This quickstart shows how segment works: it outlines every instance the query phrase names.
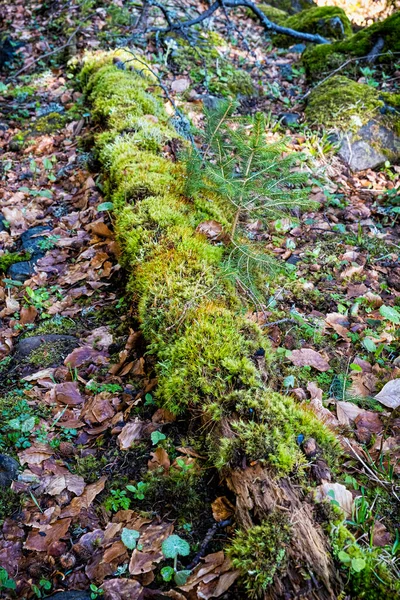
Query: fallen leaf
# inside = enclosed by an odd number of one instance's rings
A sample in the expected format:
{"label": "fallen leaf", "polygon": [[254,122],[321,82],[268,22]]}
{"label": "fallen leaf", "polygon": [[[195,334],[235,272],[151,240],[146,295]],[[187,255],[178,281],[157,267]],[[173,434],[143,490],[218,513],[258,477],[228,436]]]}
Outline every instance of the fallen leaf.
{"label": "fallen leaf", "polygon": [[28,307],[22,307],[20,313],[20,323],[26,325],[24,324],[29,324],[34,322],[38,314],[38,310],[33,306],[32,305]]}
{"label": "fallen leaf", "polygon": [[343,510],[347,517],[352,514],[353,497],[350,491],[343,485],[339,483],[334,483],[326,482],[319,486],[316,490],[316,500],[321,501],[327,498],[338,503],[340,507]]}
{"label": "fallen leaf", "polygon": [[158,447],[155,451],[150,453],[152,459],[148,461],[148,467],[150,471],[157,469],[161,467],[164,469],[164,473],[168,473],[170,466],[170,460],[167,453],[164,448]]}
{"label": "fallen leaf", "polygon": [[82,509],[87,509],[92,503],[94,499],[104,488],[107,477],[101,477],[98,481],[92,484],[87,485],[82,495],[78,497],[73,498],[70,504],[64,508],[60,516],[65,517],[74,517],[80,514]]}
{"label": "fallen leaf", "polygon": [[379,547],[383,547],[387,545],[391,544],[392,538],[391,534],[386,528],[384,524],[376,520],[373,527],[373,533],[372,542],[374,546]]}
{"label": "fallen leaf", "polygon": [[337,334],[346,339],[348,336],[349,332],[347,328],[349,324],[347,317],[339,313],[328,313],[325,319],[326,324],[333,329]]}
{"label": "fallen leaf", "polygon": [[153,570],[158,562],[164,559],[162,552],[144,552],[134,549],[130,560],[129,567],[129,573],[132,575],[140,575],[148,572]]}
{"label": "fallen leaf", "polygon": [[64,518],[57,521],[51,525],[45,525],[40,528],[39,532],[30,532],[24,545],[24,548],[28,550],[33,550],[39,552],[44,552],[49,550],[50,545],[65,537],[68,531],[71,522],[71,518]]}
{"label": "fallen leaf", "polygon": [[218,522],[223,521],[231,517],[234,512],[235,508],[231,502],[224,496],[223,497],[219,497],[211,503],[213,518]]}
{"label": "fallen leaf", "polygon": [[139,600],[143,589],[142,585],[138,581],[131,579],[118,578],[114,579],[109,579],[104,582],[102,586],[104,600]]}
{"label": "fallen leaf", "polygon": [[77,382],[66,382],[64,383],[56,384],[50,393],[51,397],[62,404],[65,404],[70,406],[74,406],[82,404],[84,400],[79,391],[79,387]]}
{"label": "fallen leaf", "polygon": [[400,378],[397,378],[386,383],[382,389],[375,397],[375,399],[385,406],[390,408],[395,409],[400,406]]}
{"label": "fallen leaf", "polygon": [[322,372],[327,371],[330,367],[329,363],[322,357],[320,353],[312,349],[308,348],[304,348],[297,350],[293,350],[289,359],[294,365],[299,367],[306,366],[311,366],[316,369]]}
{"label": "fallen leaf", "polygon": [[197,232],[205,236],[209,239],[213,241],[218,241],[224,238],[225,234],[223,228],[221,224],[214,220],[208,220],[210,221],[205,221],[199,224],[196,229]]}
{"label": "fallen leaf", "polygon": [[85,488],[85,483],[83,477],[71,474],[66,475],[46,476],[41,479],[41,487],[44,493],[55,496],[61,494],[64,490],[68,490],[72,492],[77,496],[80,496],[83,492]]}
{"label": "fallen leaf", "polygon": [[348,426],[354,422],[355,418],[366,411],[351,402],[341,401],[337,401],[336,404],[337,417],[340,424]]}
{"label": "fallen leaf", "polygon": [[137,419],[134,421],[126,424],[121,431],[117,438],[118,444],[121,450],[127,450],[132,447],[133,442],[142,439],[142,436],[145,425],[145,423]]}
{"label": "fallen leaf", "polygon": [[176,79],[171,83],[171,90],[176,93],[181,93],[185,91],[190,87],[191,81],[188,77],[184,77]]}
{"label": "fallen leaf", "polygon": [[307,406],[314,412],[323,423],[338,426],[338,421],[331,411],[325,407],[324,407],[322,402],[323,392],[314,382],[310,382],[307,386],[307,390],[308,390],[311,396],[311,400]]}

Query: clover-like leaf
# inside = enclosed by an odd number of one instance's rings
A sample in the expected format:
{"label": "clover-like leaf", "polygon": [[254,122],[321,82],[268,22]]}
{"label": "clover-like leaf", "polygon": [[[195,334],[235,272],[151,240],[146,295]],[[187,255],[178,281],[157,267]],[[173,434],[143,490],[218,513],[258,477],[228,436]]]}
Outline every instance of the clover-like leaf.
{"label": "clover-like leaf", "polygon": [[189,555],[190,551],[190,546],[188,542],[181,538],[177,535],[170,535],[162,544],[162,552],[166,558],[176,558],[178,555],[185,556]]}
{"label": "clover-like leaf", "polygon": [[168,582],[172,580],[173,577],[175,572],[173,568],[174,567],[166,566],[168,567],[163,567],[161,570],[161,575],[164,581]]}
{"label": "clover-like leaf", "polygon": [[100,203],[97,207],[97,211],[100,212],[113,210],[114,206],[112,202],[102,202],[104,203]]}
{"label": "clover-like leaf", "polygon": [[357,573],[361,572],[366,566],[366,561],[362,558],[353,558],[351,562],[351,568]]}
{"label": "clover-like leaf", "polygon": [[158,443],[166,438],[165,434],[164,434],[161,432],[157,431],[153,431],[151,434],[151,440],[153,445],[157,445]]}
{"label": "clover-like leaf", "polygon": [[136,530],[133,529],[123,528],[121,536],[121,540],[126,547],[131,550],[135,549],[136,547],[137,541],[140,536],[140,532]]}

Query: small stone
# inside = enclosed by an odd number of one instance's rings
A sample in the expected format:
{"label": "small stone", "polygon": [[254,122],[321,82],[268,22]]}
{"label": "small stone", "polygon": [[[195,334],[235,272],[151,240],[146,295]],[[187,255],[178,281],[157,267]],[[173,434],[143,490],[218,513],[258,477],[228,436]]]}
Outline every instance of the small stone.
{"label": "small stone", "polygon": [[300,116],[296,113],[291,113],[287,112],[289,113],[282,113],[279,115],[279,119],[282,125],[286,127],[290,127],[297,126],[299,122]]}
{"label": "small stone", "polygon": [[17,281],[24,282],[31,277],[34,273],[34,261],[20,261],[22,262],[15,263],[10,266],[7,271],[7,277],[13,280]]}
{"label": "small stone", "polygon": [[352,134],[343,136],[339,156],[347,163],[351,170],[356,172],[376,168],[383,164],[388,160],[396,161],[400,156],[400,138],[390,129],[376,120],[372,120],[359,129],[356,134]]}
{"label": "small stone", "polygon": [[33,255],[44,256],[45,252],[43,250],[40,246],[40,242],[45,240],[47,238],[38,234],[51,230],[50,226],[38,226],[29,229],[24,232],[21,236],[22,247],[25,251],[29,252]]}
{"label": "small stone", "polygon": [[309,291],[314,289],[314,284],[310,282],[305,282],[304,284],[303,282],[302,289],[305,291]]}
{"label": "small stone", "polygon": [[289,264],[295,265],[303,260],[297,255],[293,254],[287,259],[286,263]]}
{"label": "small stone", "polygon": [[73,350],[79,346],[79,340],[73,336],[54,334],[46,334],[22,339],[17,345],[13,360],[21,371],[21,373],[25,376],[41,369],[49,367],[56,367],[62,364],[65,359]]}
{"label": "small stone", "polygon": [[19,463],[13,458],[4,454],[0,454],[0,488],[9,488],[12,482],[17,479],[19,467]]}

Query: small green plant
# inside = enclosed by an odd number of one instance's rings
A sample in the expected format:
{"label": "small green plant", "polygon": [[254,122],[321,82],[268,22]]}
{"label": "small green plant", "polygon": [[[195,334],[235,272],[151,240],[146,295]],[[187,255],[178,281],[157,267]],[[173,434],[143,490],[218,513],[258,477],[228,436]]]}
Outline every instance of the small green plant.
{"label": "small green plant", "polygon": [[142,481],[139,481],[136,485],[132,485],[132,484],[126,486],[126,489],[132,493],[134,498],[137,500],[143,500],[147,491],[149,487],[149,484]]}
{"label": "small green plant", "polygon": [[1,567],[0,568],[0,591],[3,590],[15,590],[16,588],[16,584],[15,580],[9,577],[7,570]]}
{"label": "small green plant", "polygon": [[162,544],[162,552],[165,558],[174,560],[173,567],[168,566],[161,569],[161,574],[164,580],[165,581],[170,582],[174,576],[174,580],[177,585],[184,585],[191,572],[190,570],[178,570],[177,566],[178,562],[178,556],[188,556],[190,552],[190,546],[188,542],[175,534],[168,537]]}
{"label": "small green plant", "polygon": [[40,249],[45,251],[48,250],[53,249],[56,245],[61,236],[58,235],[53,235],[46,237],[46,239],[38,241],[38,245]]}
{"label": "small green plant", "polygon": [[95,600],[104,594],[104,591],[96,585],[95,584],[91,584],[90,587],[90,596],[92,600]]}
{"label": "small green plant", "polygon": [[161,441],[165,440],[166,438],[165,434],[157,430],[151,433],[151,440],[153,445],[156,445]]}
{"label": "small green plant", "polygon": [[140,537],[140,532],[136,530],[125,528],[123,528],[121,536],[121,540],[128,549],[133,550],[136,548],[138,540]]}
{"label": "small green plant", "polygon": [[115,393],[122,391],[123,388],[118,384],[106,383],[99,383],[94,380],[90,380],[86,385],[86,389],[93,392],[97,394],[102,392]]}
{"label": "small green plant", "polygon": [[52,582],[44,578],[40,579],[40,580],[38,585],[32,584],[32,590],[37,598],[43,598],[46,593],[51,590],[52,586]]}
{"label": "small green plant", "polygon": [[115,489],[117,490],[110,489],[110,495],[106,499],[104,505],[106,509],[111,511],[116,512],[121,509],[125,510],[129,509],[131,501],[127,496],[127,492],[124,490]]}

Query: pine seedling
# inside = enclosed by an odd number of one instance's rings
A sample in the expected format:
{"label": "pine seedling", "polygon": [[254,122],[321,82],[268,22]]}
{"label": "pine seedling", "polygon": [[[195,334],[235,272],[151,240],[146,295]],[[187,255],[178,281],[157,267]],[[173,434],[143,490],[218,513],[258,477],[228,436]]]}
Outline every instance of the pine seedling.
{"label": "pine seedling", "polygon": [[232,224],[230,234],[230,239],[232,246],[227,263],[228,270],[238,273],[238,277],[242,285],[252,294],[251,288],[254,281],[254,270],[269,271],[273,268],[273,259],[267,255],[254,250],[254,245],[247,244],[240,226],[244,219],[253,218],[266,222],[289,215],[291,210],[309,208],[314,204],[308,200],[309,190],[308,186],[309,174],[300,168],[305,159],[301,153],[289,152],[285,138],[268,144],[266,133],[268,123],[264,114],[258,113],[249,118],[235,117],[234,113],[238,103],[221,100],[215,109],[204,112],[206,117],[204,131],[198,133],[202,139],[204,152],[191,148],[184,158],[187,169],[187,184],[186,191],[189,195],[213,193],[230,205],[232,214]]}

